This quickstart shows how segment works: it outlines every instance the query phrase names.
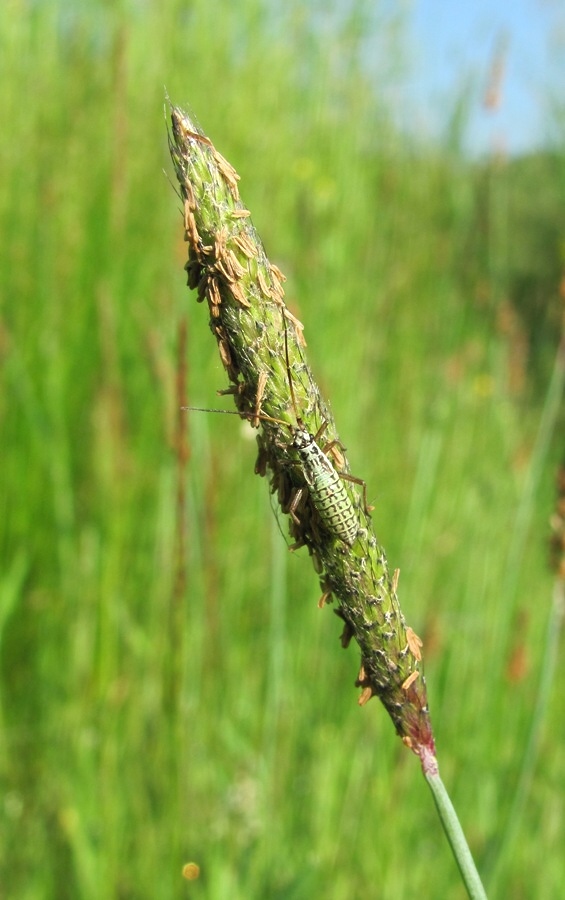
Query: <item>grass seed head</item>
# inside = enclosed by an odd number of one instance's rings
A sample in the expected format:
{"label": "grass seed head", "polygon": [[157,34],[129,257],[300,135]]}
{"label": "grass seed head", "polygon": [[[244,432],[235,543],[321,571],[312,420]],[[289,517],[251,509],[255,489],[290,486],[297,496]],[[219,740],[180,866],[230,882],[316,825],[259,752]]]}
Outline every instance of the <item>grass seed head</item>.
{"label": "grass seed head", "polygon": [[[284,304],[284,274],[269,260],[239,195],[238,174],[185,112],[172,105],[169,146],[184,204],[184,225],[189,254],[186,267],[189,287],[198,289],[198,299],[208,301],[211,326],[239,413],[261,429],[256,473],[270,476],[270,485],[284,514],[288,512],[292,548],[307,546],[322,580],[321,607],[335,598],[337,615],[345,622],[341,640],[345,648],[353,636],[360,647],[362,664],[357,684],[361,689],[359,702],[362,706],[373,696],[379,696],[404,742],[424,760],[435,753],[422,671],[421,640],[405,623],[397,598],[398,571],[391,574],[358,485],[339,479],[339,490],[351,505],[357,526],[349,542],[332,531],[314,500],[312,482],[293,437],[299,428],[314,436],[323,428],[326,445],[336,447],[330,469],[348,474],[349,466],[332,417],[305,358],[303,326]],[[331,485],[338,485],[331,474],[326,503],[332,508]]]}

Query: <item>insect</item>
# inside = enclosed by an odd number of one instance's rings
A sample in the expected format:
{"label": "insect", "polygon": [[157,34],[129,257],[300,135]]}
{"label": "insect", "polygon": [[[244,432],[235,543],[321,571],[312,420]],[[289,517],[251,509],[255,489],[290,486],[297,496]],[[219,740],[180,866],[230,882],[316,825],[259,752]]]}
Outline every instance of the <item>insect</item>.
{"label": "insect", "polygon": [[[302,465],[302,471],[312,503],[328,531],[350,546],[354,545],[359,529],[358,516],[346,491],[342,478],[326,454],[332,446],[330,443],[323,450],[317,442],[326,427],[325,422],[315,435],[304,428],[301,421],[297,419],[298,427],[291,432],[292,440],[291,445],[296,452]],[[296,512],[303,494],[303,488],[299,488],[294,495],[289,511],[292,517],[297,520]]]}
{"label": "insect", "polygon": [[[333,447],[343,447],[338,440],[331,441],[322,449],[318,442],[327,426],[327,421],[323,422],[316,434],[312,434],[305,426],[297,411],[296,398],[292,381],[286,327],[284,333],[286,365],[291,399],[296,419],[296,427],[285,421],[259,412],[257,408],[251,413],[238,413],[226,410],[199,410],[237,415],[242,414],[255,424],[259,420],[281,425],[288,430],[291,436],[290,446],[296,453],[311,501],[326,531],[350,547],[354,544],[360,531],[358,515],[345,488],[344,479],[362,485],[366,513],[370,511],[366,501],[366,486],[364,481],[346,473],[339,473],[327,455]],[[288,509],[289,514],[296,523],[301,524],[297,512],[304,494],[304,488],[300,487],[295,490]],[[263,392],[265,385],[260,377],[259,383]],[[192,407],[186,409],[201,409]]]}

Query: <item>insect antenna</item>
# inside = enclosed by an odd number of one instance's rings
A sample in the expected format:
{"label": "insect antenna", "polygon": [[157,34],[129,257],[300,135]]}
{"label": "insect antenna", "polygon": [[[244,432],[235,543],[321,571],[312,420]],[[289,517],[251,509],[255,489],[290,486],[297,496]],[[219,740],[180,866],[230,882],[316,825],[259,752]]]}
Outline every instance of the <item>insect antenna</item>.
{"label": "insect antenna", "polygon": [[[334,428],[332,416],[323,399],[317,386],[313,380],[312,374],[300,348],[300,339],[297,340],[296,350],[301,363],[293,370],[290,364],[290,353],[288,343],[288,324],[293,323],[294,317],[284,309],[283,314],[284,323],[285,359],[287,370],[287,377],[289,384],[289,390],[296,420],[298,425],[301,429],[305,428],[304,420],[298,413],[298,406],[295,383],[299,384],[307,406],[307,414],[313,416],[317,429],[321,421]],[[298,336],[298,330],[295,325],[295,331]],[[300,373],[305,373],[306,379]]]}
{"label": "insect antenna", "polygon": [[304,428],[302,420],[298,414],[298,410],[291,372],[288,344],[288,328],[287,324],[288,320],[283,310],[283,318],[285,322],[284,333],[285,357],[290,394],[296,421],[299,427]]}
{"label": "insect antenna", "polygon": [[199,411],[237,416],[244,419],[249,422],[257,419],[282,425],[286,427],[287,429],[292,430],[292,426],[283,420],[260,413],[248,412],[250,413],[214,408],[205,408],[193,406],[182,406],[180,410],[187,411]]}

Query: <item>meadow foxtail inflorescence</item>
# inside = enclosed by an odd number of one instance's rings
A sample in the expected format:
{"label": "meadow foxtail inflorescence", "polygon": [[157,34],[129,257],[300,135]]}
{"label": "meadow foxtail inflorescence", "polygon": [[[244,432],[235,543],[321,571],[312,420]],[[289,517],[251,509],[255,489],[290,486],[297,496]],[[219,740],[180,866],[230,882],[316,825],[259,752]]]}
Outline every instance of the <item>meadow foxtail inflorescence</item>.
{"label": "meadow foxtail inflorescence", "polygon": [[346,647],[353,636],[361,649],[361,665],[356,685],[361,688],[360,705],[376,694],[386,708],[400,737],[421,759],[424,770],[435,767],[435,751],[422,668],[421,641],[404,620],[397,598],[398,571],[390,573],[384,551],[377,541],[364,497],[364,483],[349,474],[347,459],[328,406],[321,395],[304,356],[303,326],[285,306],[282,273],[269,261],[239,195],[237,174],[188,114],[171,105],[170,150],[182,197],[185,238],[188,244],[188,286],[197,291],[198,302],[206,301],[210,312],[210,326],[231,386],[224,393],[232,394],[239,414],[259,429],[256,474],[270,475],[270,483],[283,512],[288,514],[293,547],[307,546],[321,580],[321,607],[335,599],[337,613],[343,621],[342,645]]}

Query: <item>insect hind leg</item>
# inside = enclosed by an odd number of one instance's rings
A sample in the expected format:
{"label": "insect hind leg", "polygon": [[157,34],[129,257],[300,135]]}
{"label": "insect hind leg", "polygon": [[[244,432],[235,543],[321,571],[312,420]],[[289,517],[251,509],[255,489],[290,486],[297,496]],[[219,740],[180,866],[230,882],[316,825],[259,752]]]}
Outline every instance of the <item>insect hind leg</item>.
{"label": "insect hind leg", "polygon": [[347,473],[340,472],[340,477],[343,479],[356,484],[362,487],[363,495],[364,512],[368,516],[373,511],[375,507],[368,504],[367,498],[366,487],[366,482],[362,479]]}
{"label": "insect hind leg", "polygon": [[[345,472],[338,470],[338,473],[342,479],[358,485],[362,487],[364,511],[367,516],[374,510],[374,506],[369,505],[367,500],[366,483],[364,480]],[[340,450],[346,451],[346,449],[339,439],[334,439],[324,446],[323,451],[326,454],[336,447]],[[325,427],[327,423],[323,423],[318,433],[319,435]]]}

